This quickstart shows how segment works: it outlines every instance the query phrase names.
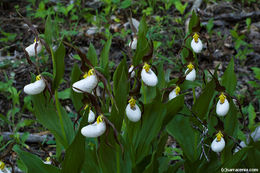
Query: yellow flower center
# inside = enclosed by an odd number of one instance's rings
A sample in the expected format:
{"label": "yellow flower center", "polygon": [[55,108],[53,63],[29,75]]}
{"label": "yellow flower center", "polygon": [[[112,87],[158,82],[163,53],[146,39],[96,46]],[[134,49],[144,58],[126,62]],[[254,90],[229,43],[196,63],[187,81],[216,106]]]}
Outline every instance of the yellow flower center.
{"label": "yellow flower center", "polygon": [[134,109],[136,104],[136,100],[132,97],[131,98],[129,101],[129,102],[131,109]]}
{"label": "yellow flower center", "polygon": [[1,161],[0,162],[0,170],[3,170],[5,167],[5,163]]}
{"label": "yellow flower center", "polygon": [[36,37],[34,40],[34,44],[36,41]]}
{"label": "yellow flower center", "polygon": [[84,108],[85,111],[89,106],[87,103]]}
{"label": "yellow flower center", "polygon": [[97,120],[97,124],[100,124],[98,123],[103,122],[103,115],[102,114],[98,116]]}
{"label": "yellow flower center", "polygon": [[46,162],[50,162],[50,157],[47,157],[46,160]]}
{"label": "yellow flower center", "polygon": [[225,101],[226,97],[223,92],[222,92],[220,96],[219,97],[220,102],[222,105]]}
{"label": "yellow flower center", "polygon": [[41,80],[41,75],[37,75],[36,77],[36,81]]}
{"label": "yellow flower center", "polygon": [[217,139],[217,142],[219,142],[223,136],[223,135],[220,130],[216,135]]}
{"label": "yellow flower center", "polygon": [[150,65],[146,63],[145,63],[143,67],[143,70],[144,68],[146,72],[149,72],[150,68]]}
{"label": "yellow flower center", "polygon": [[190,64],[187,66],[189,70],[193,70],[194,68],[193,64],[192,63],[188,63]]}
{"label": "yellow flower center", "polygon": [[198,42],[199,36],[196,32],[193,36],[193,40],[194,39],[197,44]]}
{"label": "yellow flower center", "polygon": [[176,95],[179,95],[180,91],[180,87],[178,86],[176,86],[175,91]]}
{"label": "yellow flower center", "polygon": [[89,76],[94,75],[94,69],[93,68],[91,69],[86,73],[85,73],[83,77],[84,79],[88,77]]}

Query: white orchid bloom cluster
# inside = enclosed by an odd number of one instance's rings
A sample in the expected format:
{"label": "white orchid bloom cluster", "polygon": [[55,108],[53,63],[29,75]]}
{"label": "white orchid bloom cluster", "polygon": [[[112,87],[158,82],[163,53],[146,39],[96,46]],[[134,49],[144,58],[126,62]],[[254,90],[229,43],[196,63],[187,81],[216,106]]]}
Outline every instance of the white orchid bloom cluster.
{"label": "white orchid bloom cluster", "polygon": [[171,100],[178,96],[181,90],[179,86],[175,86],[177,87],[169,93],[169,100]]}
{"label": "white orchid bloom cluster", "polygon": [[95,123],[91,124],[90,124],[86,126],[81,129],[81,134],[86,137],[93,138],[99,137],[99,136],[103,135],[106,130],[106,123],[105,123],[103,115],[99,115]]}
{"label": "white orchid bloom cluster", "polygon": [[86,92],[91,93],[93,89],[97,86],[98,82],[98,79],[95,73],[95,70],[94,69],[90,69],[83,77],[84,79],[78,81],[73,84],[72,87],[75,92],[80,93]]}
{"label": "white orchid bloom cluster", "polygon": [[136,103],[136,101],[132,96],[131,99],[130,98],[129,103],[126,108],[126,114],[129,120],[133,122],[138,122],[140,120],[141,116],[141,111],[139,107]]}
{"label": "white orchid bloom cluster", "polygon": [[11,171],[6,167],[4,162],[0,161],[0,173],[11,173]]}
{"label": "white orchid bloom cluster", "polygon": [[203,48],[203,46],[202,42],[199,37],[198,33],[195,33],[193,36],[193,38],[191,42],[191,46],[194,52],[196,53],[200,53]]}
{"label": "white orchid bloom cluster", "polygon": [[35,95],[40,93],[45,89],[46,85],[44,80],[42,76],[40,75],[39,74],[36,78],[36,81],[25,86],[24,88],[24,92],[29,95]]}
{"label": "white orchid bloom cluster", "polygon": [[137,37],[135,36],[131,42],[130,40],[129,47],[134,50],[137,48]]}
{"label": "white orchid bloom cluster", "polygon": [[219,100],[216,107],[216,112],[218,116],[224,116],[228,113],[229,109],[229,103],[227,99],[226,98],[225,94],[222,92],[219,97]]}
{"label": "white orchid bloom cluster", "polygon": [[185,72],[186,76],[186,80],[193,81],[196,79],[196,70],[194,69],[194,65],[191,63],[189,63],[187,67],[187,70]]}
{"label": "white orchid bloom cluster", "polygon": [[35,48],[37,42],[37,49],[36,47],[37,54],[41,52],[42,48],[42,45],[40,41],[37,41],[36,43],[36,39],[35,39],[33,44],[32,44],[25,48],[25,50],[28,54],[30,56],[35,56],[36,55]]}
{"label": "white orchid bloom cluster", "polygon": [[220,152],[224,149],[225,145],[225,141],[223,137],[223,135],[220,130],[216,135],[216,137],[211,144],[211,147],[212,151],[219,153]]}
{"label": "white orchid bloom cluster", "polygon": [[149,64],[145,63],[141,72],[141,78],[144,83],[148,86],[156,86],[158,82],[158,79],[156,75],[152,70],[153,69],[151,69]]}

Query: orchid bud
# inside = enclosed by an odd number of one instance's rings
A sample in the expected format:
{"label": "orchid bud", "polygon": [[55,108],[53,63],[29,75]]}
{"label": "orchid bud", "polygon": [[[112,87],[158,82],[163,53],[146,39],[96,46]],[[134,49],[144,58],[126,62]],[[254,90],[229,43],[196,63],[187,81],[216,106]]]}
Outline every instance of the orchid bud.
{"label": "orchid bud", "polygon": [[133,71],[134,67],[135,66],[131,65],[128,71],[129,74],[131,72],[130,78],[131,77],[132,79],[135,75],[135,71]]}
{"label": "orchid bud", "polygon": [[141,77],[143,82],[148,86],[156,86],[158,82],[157,76],[155,74],[150,68],[150,64],[149,66],[147,63],[145,63],[141,72]]}
{"label": "orchid bud", "polygon": [[[35,38],[33,45],[32,43],[30,46],[29,46],[25,48],[25,50],[28,54],[30,56],[35,56],[36,52],[35,53],[36,40]],[[42,50],[42,45],[40,41],[37,41],[37,46],[36,51],[37,49],[37,54],[41,52],[40,51]]]}
{"label": "orchid bud", "polygon": [[44,79],[42,79],[41,75],[39,75],[36,77],[36,81],[25,86],[24,88],[24,92],[29,95],[35,95],[40,93],[45,89],[46,85],[44,81]]}
{"label": "orchid bud", "polygon": [[171,100],[175,98],[175,97],[179,95],[180,91],[180,87],[179,86],[175,86],[177,87],[169,93],[169,100]]}
{"label": "orchid bud", "polygon": [[86,92],[91,93],[93,89],[97,86],[98,82],[97,76],[96,75],[94,71],[94,69],[91,69],[82,77],[85,78],[76,82],[72,85],[73,90],[78,93],[83,93],[82,91]]}
{"label": "orchid bud", "polygon": [[190,81],[194,81],[196,78],[196,72],[192,63],[188,63],[190,64],[186,67],[189,68],[185,71],[185,75],[189,70],[189,73],[187,74],[185,79]]}
{"label": "orchid bud", "polygon": [[193,38],[191,42],[191,46],[194,52],[196,53],[200,53],[203,47],[203,45],[200,39],[198,34],[196,32],[193,36]]}
{"label": "orchid bud", "polygon": [[95,118],[95,115],[93,111],[91,110],[89,110],[88,119],[88,123],[90,123],[94,122]]}
{"label": "orchid bud", "polygon": [[136,49],[137,47],[137,38],[135,36],[132,41],[129,43],[129,47],[132,49]]}
{"label": "orchid bud", "polygon": [[228,100],[227,100],[225,95],[223,94],[225,93],[221,93],[220,97],[219,95],[219,100],[216,107],[216,112],[218,116],[224,116],[228,113],[229,109],[229,104]]}
{"label": "orchid bud", "polygon": [[217,136],[213,141],[211,144],[211,147],[212,151],[219,153],[220,152],[224,149],[225,145],[225,141],[223,137],[223,135],[220,130],[216,135]]}
{"label": "orchid bud", "polygon": [[136,100],[132,97],[129,101],[129,103],[126,108],[126,114],[129,120],[133,122],[136,122],[140,120],[141,116],[141,112],[139,107],[138,106],[137,104],[136,106]]}
{"label": "orchid bud", "polygon": [[103,115],[99,115],[101,116],[98,116],[97,120],[94,124],[90,124],[86,126],[81,129],[81,133],[83,136],[93,138],[101,136],[106,130],[106,124],[104,120],[103,119]]}

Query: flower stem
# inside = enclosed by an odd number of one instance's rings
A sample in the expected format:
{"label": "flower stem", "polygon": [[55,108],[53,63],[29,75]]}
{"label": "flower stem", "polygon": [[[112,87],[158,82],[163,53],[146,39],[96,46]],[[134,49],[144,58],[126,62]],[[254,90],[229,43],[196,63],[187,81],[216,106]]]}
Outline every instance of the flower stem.
{"label": "flower stem", "polygon": [[146,91],[145,86],[142,80],[142,88],[143,92],[144,104],[146,104]]}
{"label": "flower stem", "polygon": [[193,92],[193,104],[195,104],[196,100],[195,88],[194,87],[192,88]]}

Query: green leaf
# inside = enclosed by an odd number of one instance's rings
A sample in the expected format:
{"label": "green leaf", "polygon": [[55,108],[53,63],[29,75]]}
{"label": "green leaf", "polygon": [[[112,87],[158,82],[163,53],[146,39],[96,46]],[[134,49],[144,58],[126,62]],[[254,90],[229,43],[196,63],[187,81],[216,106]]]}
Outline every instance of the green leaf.
{"label": "green leaf", "polygon": [[184,102],[184,95],[182,94],[173,99],[168,102],[167,102],[166,106],[167,110],[166,117],[165,115],[163,123],[162,128],[163,128],[170,122],[179,111],[183,108]]}
{"label": "green leaf", "polygon": [[56,53],[52,54],[53,66],[53,74],[54,78],[53,87],[55,89],[57,89],[62,78],[63,78],[65,66],[64,62],[65,52],[65,48],[62,43],[63,42],[61,42],[58,48],[55,52]]}
{"label": "green leaf", "polygon": [[229,64],[222,77],[222,84],[226,89],[227,92],[231,95],[233,95],[234,90],[235,92],[237,81],[236,76],[234,70],[234,59],[232,58],[230,62],[229,63]]}
{"label": "green leaf", "polygon": [[132,0],[124,0],[121,4],[120,8],[124,8],[123,9],[130,7],[128,6],[131,6]]}
{"label": "green leaf", "polygon": [[[71,121],[65,110],[62,108],[59,102],[55,104],[58,104],[61,115],[64,128],[64,129],[61,127],[60,120],[58,115],[58,111],[57,111],[54,103],[47,96],[45,99],[45,97],[42,93],[37,95],[31,96],[34,107],[34,113],[37,119],[37,121],[50,130],[57,140],[66,148],[68,147],[73,138],[74,134],[73,126]],[[63,131],[65,132],[65,137],[63,132]]]}
{"label": "green leaf", "polygon": [[259,80],[260,80],[260,68],[256,67],[252,67],[251,69],[252,69],[255,75],[255,78]]}
{"label": "green leaf", "polygon": [[165,87],[165,76],[164,71],[163,62],[161,62],[158,67],[158,85],[157,85],[159,89],[161,89]]}
{"label": "green leaf", "polygon": [[[117,68],[113,76],[113,91],[115,98],[116,103],[113,104],[112,110],[111,113],[111,117],[110,119],[112,123],[114,123],[115,126],[118,131],[120,131],[122,124],[122,122],[125,116],[125,110],[127,102],[128,90],[128,77],[127,70],[126,59],[123,59]],[[115,104],[117,105],[118,111],[117,110],[115,106]]]}
{"label": "green leaf", "polygon": [[252,132],[254,129],[256,115],[255,110],[252,104],[250,102],[248,109],[248,115],[249,123],[248,127]]}
{"label": "green leaf", "polygon": [[236,107],[233,102],[232,100],[230,103],[230,108],[228,113],[225,118],[224,123],[225,121],[224,125],[225,133],[227,133],[229,135],[234,137],[235,138],[236,138],[238,130],[238,118],[237,114],[238,114]]}
{"label": "green leaf", "polygon": [[95,173],[96,172],[101,172],[101,169],[98,162],[97,152],[95,148],[93,149],[90,148],[90,144],[94,145],[94,144],[89,142],[89,145],[86,145],[85,150],[85,158],[86,158],[83,165],[82,171],[85,172]]}
{"label": "green leaf", "polygon": [[154,172],[158,172],[159,170],[159,162],[158,158],[162,156],[164,151],[165,146],[168,138],[168,134],[164,132],[165,133],[160,136],[160,140],[156,143],[155,147],[156,147],[158,148],[154,148],[154,153],[153,151],[151,162],[148,164],[143,172],[146,173]]}
{"label": "green leaf", "polygon": [[148,153],[151,151],[151,147],[152,147],[151,143],[157,136],[162,126],[163,120],[165,116],[167,111],[165,105],[162,103],[157,100],[159,99],[155,99],[152,103],[144,105],[144,112],[142,116],[142,120],[136,123],[131,122],[127,120],[127,129],[125,132],[126,143],[132,143],[132,149],[135,156],[135,161],[136,163],[141,161],[144,157],[152,153]]}
{"label": "green leaf", "polygon": [[66,100],[64,99],[69,99],[70,97],[70,93],[71,89],[69,88],[67,88],[62,91],[58,92],[58,98],[61,99]]}
{"label": "green leaf", "polygon": [[81,130],[87,122],[87,116],[83,116],[83,119],[82,119],[77,133],[72,143],[66,151],[65,158],[62,164],[62,168],[61,172],[64,173],[72,173],[72,172],[76,173],[80,173],[85,159],[85,137],[81,134]]}
{"label": "green leaf", "polygon": [[44,34],[46,43],[50,46],[52,43],[52,34],[53,30],[52,32],[52,26],[51,15],[48,15],[45,25],[45,33]]}
{"label": "green leaf", "polygon": [[60,171],[59,169],[51,165],[45,164],[44,164],[40,158],[35,155],[32,154],[28,152],[26,152],[20,149],[18,145],[15,145],[13,148],[13,149],[19,156],[24,164],[26,165],[27,169],[27,173],[47,173],[45,172],[52,173],[59,173]]}
{"label": "green leaf", "polygon": [[190,20],[189,23],[189,28],[188,26],[189,30],[189,33],[192,33],[192,29],[195,25],[196,27],[196,25],[198,21],[198,17],[194,11],[192,11],[192,15]]}
{"label": "green leaf", "polygon": [[97,66],[98,62],[98,58],[96,52],[96,51],[92,43],[90,43],[90,44],[87,56],[90,61],[91,62],[93,66]]}
{"label": "green leaf", "polygon": [[206,86],[203,90],[202,93],[196,101],[194,105],[192,106],[192,110],[200,119],[204,119],[206,117],[209,110],[210,106],[215,90],[215,84],[214,80],[211,80]]}
{"label": "green leaf", "polygon": [[100,57],[100,64],[101,68],[105,69],[105,71],[107,71],[109,59],[109,53],[112,40],[112,36],[110,35],[106,43],[105,44],[105,45],[102,50]]}
{"label": "green leaf", "polygon": [[185,117],[180,115],[176,116],[173,119],[166,127],[167,132],[176,139],[178,143],[181,147],[183,151],[184,155],[186,155],[190,161],[195,161],[198,159],[200,152],[200,148],[197,147],[199,140],[199,133],[192,128],[189,119],[189,117]]}
{"label": "green leaf", "polygon": [[222,165],[221,164],[221,168],[233,168],[237,166],[240,166],[241,164],[242,158],[243,160],[244,155],[247,155],[247,152],[249,148],[247,147],[246,147],[242,149],[234,155],[227,161]]}
{"label": "green leaf", "polygon": [[71,98],[74,108],[75,106],[76,111],[78,111],[83,105],[82,101],[81,101],[83,97],[83,95],[79,93],[73,91],[72,87],[73,83],[77,82],[80,78],[81,73],[82,73],[78,65],[75,63],[72,69],[71,78],[70,76],[71,81],[70,84],[71,84],[70,88],[71,88],[70,92],[71,96]]}
{"label": "green leaf", "polygon": [[145,54],[149,51],[149,47],[148,42],[146,38],[146,36],[148,29],[146,22],[146,20],[145,16],[143,16],[140,22],[138,33],[138,37],[137,48],[133,58],[133,65],[136,66],[139,64]]}

